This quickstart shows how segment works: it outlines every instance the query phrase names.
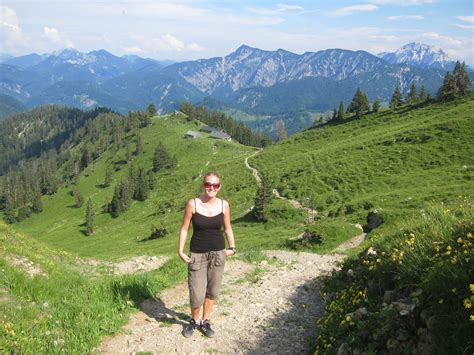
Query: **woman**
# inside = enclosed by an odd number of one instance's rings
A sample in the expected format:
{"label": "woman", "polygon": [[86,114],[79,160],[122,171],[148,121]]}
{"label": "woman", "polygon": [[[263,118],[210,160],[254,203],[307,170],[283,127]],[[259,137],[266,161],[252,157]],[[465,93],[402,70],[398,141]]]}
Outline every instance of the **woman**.
{"label": "woman", "polygon": [[[230,220],[230,209],[227,201],[217,197],[221,184],[221,177],[216,173],[210,172],[205,175],[203,181],[203,194],[199,197],[188,201],[186,206],[182,225],[180,229],[178,255],[188,266],[188,282],[192,319],[182,332],[185,337],[190,337],[197,328],[206,336],[213,337],[215,333],[210,324],[209,319],[214,302],[218,295],[222,279],[226,257],[236,253],[234,238]],[[193,234],[191,239],[189,256],[183,252],[190,222],[193,226]],[[229,247],[225,250],[225,241],[222,232],[223,226]],[[200,310],[203,306],[202,322],[199,322]]]}

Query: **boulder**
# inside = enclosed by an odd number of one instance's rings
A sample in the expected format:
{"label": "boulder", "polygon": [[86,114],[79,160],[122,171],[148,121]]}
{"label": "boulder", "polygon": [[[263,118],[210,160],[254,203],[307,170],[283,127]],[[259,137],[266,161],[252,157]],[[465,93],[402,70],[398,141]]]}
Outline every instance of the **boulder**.
{"label": "boulder", "polygon": [[367,217],[367,224],[364,228],[364,232],[367,233],[371,232],[371,231],[379,226],[384,222],[383,218],[379,213],[378,211],[370,211]]}

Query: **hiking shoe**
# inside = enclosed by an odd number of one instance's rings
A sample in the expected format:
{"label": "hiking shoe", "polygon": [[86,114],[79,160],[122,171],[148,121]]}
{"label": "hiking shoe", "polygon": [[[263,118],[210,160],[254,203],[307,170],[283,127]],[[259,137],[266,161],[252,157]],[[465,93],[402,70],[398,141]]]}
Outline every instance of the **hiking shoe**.
{"label": "hiking shoe", "polygon": [[188,325],[183,329],[182,334],[185,338],[191,337],[195,329],[198,329],[198,326],[195,320],[193,318]]}
{"label": "hiking shoe", "polygon": [[202,321],[200,328],[199,328],[202,333],[207,337],[211,338],[214,337],[215,333],[210,324],[208,320],[203,320],[205,321]]}

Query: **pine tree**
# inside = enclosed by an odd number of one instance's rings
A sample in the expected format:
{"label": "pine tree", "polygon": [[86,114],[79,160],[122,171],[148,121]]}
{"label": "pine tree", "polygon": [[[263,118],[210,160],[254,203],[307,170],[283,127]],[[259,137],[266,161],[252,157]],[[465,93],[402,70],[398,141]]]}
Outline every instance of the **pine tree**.
{"label": "pine tree", "polygon": [[427,101],[428,96],[426,90],[426,88],[424,84],[422,84],[420,91],[419,98],[420,102],[424,102]]}
{"label": "pine tree", "polygon": [[148,197],[149,193],[149,183],[147,179],[147,175],[145,169],[141,167],[140,167],[137,172],[136,181],[136,185],[133,197],[133,199],[141,201],[145,201]]}
{"label": "pine tree", "polygon": [[287,134],[286,130],[285,125],[282,119],[281,119],[277,122],[276,126],[277,134],[277,141],[281,141],[287,138]]}
{"label": "pine tree", "polygon": [[438,96],[442,99],[444,100],[453,98],[456,92],[456,86],[455,79],[452,73],[451,72],[447,72],[444,78],[443,83],[438,92]]}
{"label": "pine tree", "polygon": [[153,162],[153,171],[156,172],[160,171],[162,169],[169,169],[174,168],[177,164],[177,160],[175,156],[171,156],[166,149],[166,147],[160,142],[157,146],[154,153]]}
{"label": "pine tree", "polygon": [[334,123],[335,122],[337,121],[337,110],[335,109],[334,108],[333,113],[331,119]]}
{"label": "pine tree", "polygon": [[360,115],[370,110],[370,106],[368,98],[366,94],[359,88],[357,88],[356,92],[349,106],[348,107],[348,112],[355,113],[357,117],[360,117]]}
{"label": "pine tree", "polygon": [[12,224],[17,222],[16,212],[13,201],[8,195],[6,198],[4,211],[3,212],[3,217],[4,221],[8,224]]}
{"label": "pine tree", "polygon": [[43,209],[43,208],[40,191],[36,189],[33,191],[32,202],[32,211],[35,213],[41,213]]}
{"label": "pine tree", "polygon": [[86,235],[90,235],[93,234],[94,230],[94,211],[93,206],[92,199],[89,197],[86,210],[85,222],[86,226]]}
{"label": "pine tree", "polygon": [[267,179],[263,175],[260,186],[258,187],[254,203],[254,207],[252,211],[254,216],[257,220],[261,222],[265,222],[268,220],[268,216],[267,207],[270,201],[271,201],[272,195],[269,184]]}
{"label": "pine tree", "polygon": [[457,94],[464,95],[470,91],[471,84],[468,72],[467,73],[466,65],[463,61],[462,65],[458,60],[453,71],[453,74],[455,82],[455,93]]}
{"label": "pine tree", "polygon": [[73,191],[73,193],[76,203],[76,207],[78,208],[82,207],[83,203],[84,203],[84,199],[82,193],[76,187]]}
{"label": "pine tree", "polygon": [[150,169],[149,171],[148,169],[147,175],[148,187],[150,191],[154,190],[156,186],[156,180],[155,175],[152,169]]}
{"label": "pine tree", "polygon": [[113,177],[112,176],[112,168],[109,164],[106,169],[104,182],[103,185],[105,187],[109,187],[111,185]]}
{"label": "pine tree", "polygon": [[157,111],[155,105],[152,103],[150,103],[147,108],[147,113],[149,117],[152,117],[156,115]]}
{"label": "pine tree", "polygon": [[402,96],[401,92],[400,87],[396,87],[396,88],[393,94],[392,95],[389,105],[390,109],[394,110],[395,109],[401,106],[402,102]]}
{"label": "pine tree", "polygon": [[90,163],[92,159],[90,151],[86,144],[82,152],[81,163],[81,170],[85,169]]}
{"label": "pine tree", "polygon": [[343,101],[341,100],[340,102],[338,111],[337,116],[337,121],[342,122],[345,118],[345,110]]}
{"label": "pine tree", "polygon": [[406,98],[406,101],[407,103],[412,105],[418,102],[419,100],[419,98],[416,87],[414,83],[412,83],[408,94]]}
{"label": "pine tree", "polygon": [[377,97],[373,104],[372,109],[373,112],[377,112],[380,111],[381,105],[381,101],[379,97]]}
{"label": "pine tree", "polygon": [[134,153],[135,156],[139,156],[143,151],[143,144],[141,136],[137,131],[136,138],[136,149]]}

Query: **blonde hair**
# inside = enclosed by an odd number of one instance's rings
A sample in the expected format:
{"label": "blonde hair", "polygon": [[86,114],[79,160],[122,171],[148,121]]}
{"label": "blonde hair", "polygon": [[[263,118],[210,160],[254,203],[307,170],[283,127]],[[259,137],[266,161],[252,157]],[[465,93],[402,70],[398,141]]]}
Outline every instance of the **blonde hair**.
{"label": "blonde hair", "polygon": [[210,176],[214,176],[218,178],[219,179],[219,183],[223,182],[222,181],[221,177],[218,173],[214,172],[209,172],[205,174],[203,178],[203,185],[205,182],[206,178]]}

